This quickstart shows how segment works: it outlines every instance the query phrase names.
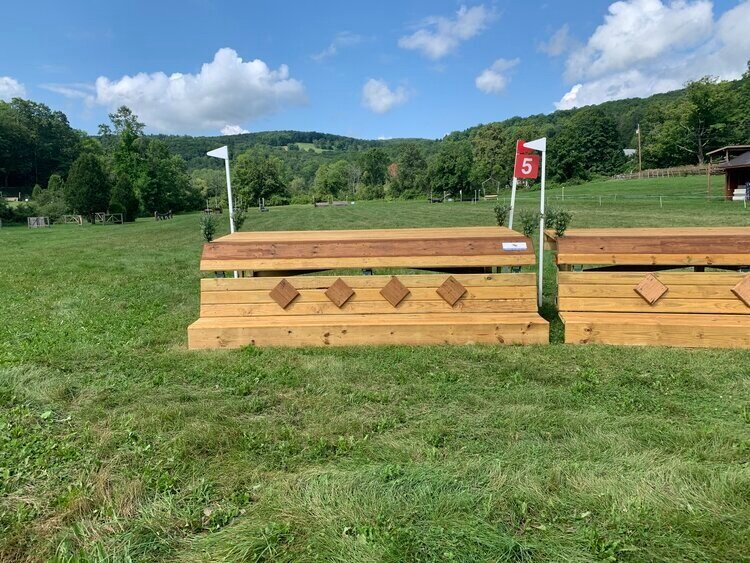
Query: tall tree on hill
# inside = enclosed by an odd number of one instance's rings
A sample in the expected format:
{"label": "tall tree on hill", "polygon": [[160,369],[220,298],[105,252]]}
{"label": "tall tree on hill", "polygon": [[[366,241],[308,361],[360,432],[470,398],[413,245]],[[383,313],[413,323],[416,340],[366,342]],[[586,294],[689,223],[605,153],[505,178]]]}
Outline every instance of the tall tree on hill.
{"label": "tall tree on hill", "polygon": [[232,172],[233,176],[232,180],[238,195],[242,196],[247,205],[256,205],[259,199],[283,194],[285,190],[283,161],[279,158],[265,153],[259,149],[253,149],[242,154],[235,160]]}
{"label": "tall tree on hill", "polygon": [[709,149],[718,145],[720,140],[725,133],[727,116],[728,117],[730,96],[724,84],[717,84],[717,79],[710,77],[705,77],[688,84],[684,100],[675,109],[673,115],[682,130],[682,138],[678,146],[692,157],[699,164],[703,164],[705,160],[705,152]]}
{"label": "tall tree on hill", "polygon": [[65,200],[71,210],[87,217],[89,221],[93,221],[94,213],[107,211],[110,199],[110,185],[109,178],[101,161],[98,157],[90,154],[83,154],[72,164],[65,187]]}
{"label": "tall tree on hill", "polygon": [[[118,207],[126,206],[133,214],[132,202],[126,192],[132,190],[138,198],[140,186],[148,183],[153,177],[147,179],[147,154],[148,142],[143,136],[145,126],[127,106],[122,106],[115,112],[109,114],[110,124],[100,124],[99,129],[100,138],[106,151],[111,167],[118,180],[120,191],[117,197]],[[169,157],[168,153],[160,155],[165,158]],[[127,177],[127,181],[120,181],[123,177]],[[136,219],[134,214],[130,220]],[[119,212],[126,213],[124,210]]]}
{"label": "tall tree on hill", "polygon": [[2,187],[8,187],[10,177],[19,178],[27,177],[31,169],[31,133],[19,120],[10,104],[0,101],[0,173],[2,177]]}
{"label": "tall tree on hill", "polygon": [[333,163],[321,165],[316,173],[314,181],[314,186],[315,198],[324,199],[328,197],[337,197],[346,194],[350,184],[350,164],[344,160],[339,160]]}
{"label": "tall tree on hill", "polygon": [[54,174],[49,177],[47,188],[42,190],[34,199],[37,206],[38,215],[49,217],[54,222],[67,212],[68,206],[65,200],[64,182],[61,176],[57,174]]}
{"label": "tall tree on hill", "polygon": [[140,204],[139,200],[135,192],[133,184],[129,176],[125,174],[118,175],[114,186],[112,190],[109,208],[111,213],[122,213],[126,222],[134,222],[138,215]]}
{"label": "tall tree on hill", "polygon": [[140,186],[140,198],[144,210],[150,214],[157,212],[163,213],[170,210],[175,212],[200,208],[203,204],[202,198],[198,190],[192,186],[184,160],[180,157],[171,155],[166,145],[157,139],[152,139],[148,143],[145,155],[144,172],[139,181]]}
{"label": "tall tree on hill", "polygon": [[471,176],[473,161],[472,147],[468,139],[459,141],[444,141],[438,153],[429,164],[429,175],[432,189],[437,192],[446,192],[451,196],[457,196],[461,190],[469,190],[472,186],[472,180]]}
{"label": "tall tree on hill", "polygon": [[478,129],[471,139],[473,154],[473,161],[472,176],[476,183],[480,184],[486,180],[492,178],[504,184],[512,175],[512,155],[515,148],[507,148],[514,146],[506,127],[497,122]]}
{"label": "tall tree on hill", "polygon": [[387,167],[389,163],[388,155],[382,149],[375,147],[364,151],[359,157],[359,161],[362,171],[362,182],[367,185],[381,185],[385,183],[387,176]]}
{"label": "tall tree on hill", "polygon": [[396,175],[391,185],[392,195],[396,197],[415,198],[426,196],[428,189],[428,166],[427,161],[420,147],[415,143],[408,143],[402,147],[397,160]]}
{"label": "tall tree on hill", "polygon": [[613,118],[600,108],[593,106],[578,110],[561,128],[560,132],[551,139],[549,151],[551,178],[560,181],[572,179],[587,179],[596,174],[613,174],[621,169],[626,161],[622,146],[618,139],[617,126]]}
{"label": "tall tree on hill", "polygon": [[18,98],[14,98],[9,104],[0,101],[0,168],[4,173],[6,182],[11,178],[16,185],[46,184],[50,175],[57,172],[65,174],[79,153],[79,134],[71,128],[65,114],[59,111],[54,111],[44,104]]}

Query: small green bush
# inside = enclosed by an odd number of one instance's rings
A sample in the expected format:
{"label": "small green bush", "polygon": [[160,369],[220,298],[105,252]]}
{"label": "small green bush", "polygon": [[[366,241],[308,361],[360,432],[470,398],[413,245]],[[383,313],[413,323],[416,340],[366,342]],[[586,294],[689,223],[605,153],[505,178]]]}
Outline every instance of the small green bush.
{"label": "small green bush", "polygon": [[571,222],[573,217],[572,213],[563,209],[553,208],[549,208],[546,213],[546,225],[555,230],[555,234],[559,237],[563,236]]}
{"label": "small green bush", "polygon": [[268,198],[265,205],[274,207],[279,206],[289,205],[289,198],[283,195],[275,194]]}
{"label": "small green bush", "polygon": [[511,207],[507,204],[497,204],[494,208],[495,215],[498,226],[505,226],[508,220],[510,213]]}
{"label": "small green bush", "polygon": [[235,208],[233,216],[234,226],[236,231],[240,231],[245,221],[246,217],[246,213],[244,209],[240,208]]}
{"label": "small green bush", "polygon": [[201,233],[205,241],[210,243],[213,239],[217,229],[217,220],[215,216],[211,214],[202,214],[200,222]]}
{"label": "small green bush", "polygon": [[308,205],[311,203],[312,199],[310,195],[305,193],[296,194],[291,196],[290,200],[290,204],[301,204]]}
{"label": "small green bush", "polygon": [[537,229],[540,218],[540,213],[536,211],[522,210],[519,215],[522,232],[526,237],[531,237]]}

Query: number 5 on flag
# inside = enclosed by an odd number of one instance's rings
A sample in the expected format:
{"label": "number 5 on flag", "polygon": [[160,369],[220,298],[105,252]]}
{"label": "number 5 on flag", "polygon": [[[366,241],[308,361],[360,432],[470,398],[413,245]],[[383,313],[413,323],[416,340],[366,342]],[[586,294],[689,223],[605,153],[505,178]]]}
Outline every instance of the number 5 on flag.
{"label": "number 5 on flag", "polygon": [[540,156],[533,154],[516,154],[516,158],[514,170],[514,177],[521,179],[534,179],[538,177],[539,170]]}

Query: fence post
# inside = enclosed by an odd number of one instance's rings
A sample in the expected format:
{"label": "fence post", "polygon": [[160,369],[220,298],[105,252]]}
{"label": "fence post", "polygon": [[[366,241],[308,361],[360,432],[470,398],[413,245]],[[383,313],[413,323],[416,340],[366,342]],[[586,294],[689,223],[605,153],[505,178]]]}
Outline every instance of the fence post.
{"label": "fence post", "polygon": [[662,196],[659,196],[660,206],[660,208],[663,208],[663,205]]}
{"label": "fence post", "polygon": [[599,206],[603,205],[602,204],[602,197],[600,194],[599,199]]}

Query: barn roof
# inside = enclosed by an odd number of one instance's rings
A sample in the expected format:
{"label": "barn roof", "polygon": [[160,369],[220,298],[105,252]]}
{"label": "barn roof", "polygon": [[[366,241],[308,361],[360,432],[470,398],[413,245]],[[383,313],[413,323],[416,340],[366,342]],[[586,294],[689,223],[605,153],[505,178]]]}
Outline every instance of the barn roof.
{"label": "barn roof", "polygon": [[750,167],[750,149],[748,151],[730,160],[722,167],[725,169],[741,168]]}
{"label": "barn roof", "polygon": [[750,151],[750,145],[744,144],[746,145],[731,145],[722,147],[706,153],[707,156],[709,156],[720,153],[723,153],[727,151],[731,152],[746,151]]}

